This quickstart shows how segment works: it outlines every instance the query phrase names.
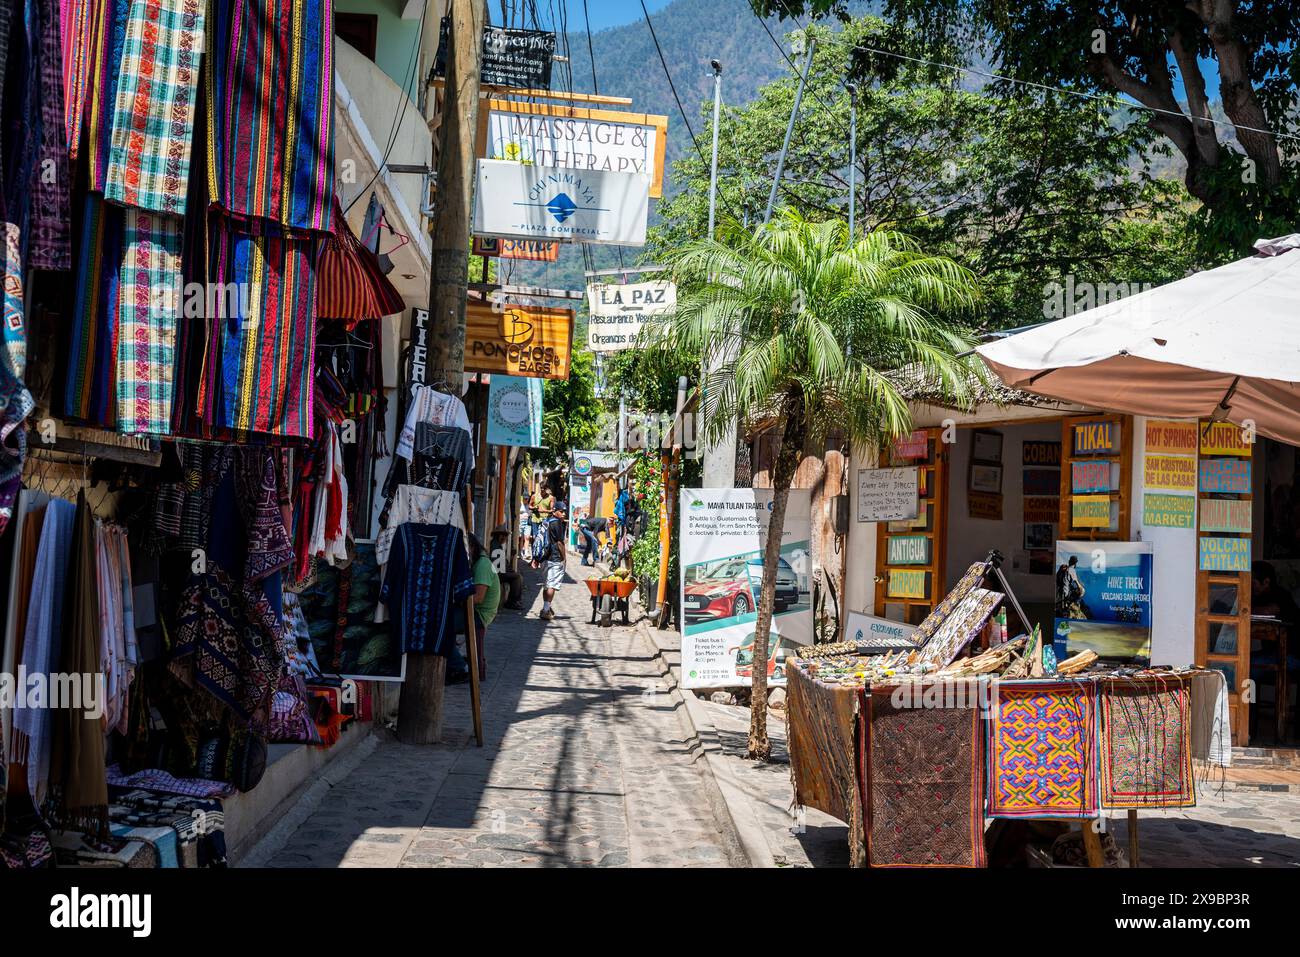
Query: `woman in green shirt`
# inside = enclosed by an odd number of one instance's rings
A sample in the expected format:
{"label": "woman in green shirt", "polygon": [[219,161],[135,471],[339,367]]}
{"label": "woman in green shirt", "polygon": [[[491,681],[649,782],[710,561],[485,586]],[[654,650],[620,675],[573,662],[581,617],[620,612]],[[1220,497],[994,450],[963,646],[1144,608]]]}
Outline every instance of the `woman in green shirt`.
{"label": "woman in green shirt", "polygon": [[473,598],[477,628],[480,681],[486,677],[486,669],[484,637],[486,631],[497,615],[501,600],[501,587],[499,577],[479,539],[474,534],[468,534],[468,541],[470,561],[475,589]]}

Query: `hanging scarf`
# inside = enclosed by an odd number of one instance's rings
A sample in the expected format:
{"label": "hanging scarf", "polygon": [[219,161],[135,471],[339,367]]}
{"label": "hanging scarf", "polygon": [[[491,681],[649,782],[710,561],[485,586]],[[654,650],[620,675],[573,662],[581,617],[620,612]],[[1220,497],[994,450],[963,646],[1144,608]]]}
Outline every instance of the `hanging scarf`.
{"label": "hanging scarf", "polygon": [[175,217],[128,208],[125,214],[124,254],[118,296],[120,328],[117,339],[117,402],[119,431],[128,434],[171,434],[176,332],[183,283],[181,268],[181,220]]}
{"label": "hanging scarf", "polygon": [[111,138],[104,194],[109,200],[162,213],[185,215],[200,62],[204,41],[204,0],[130,0],[128,18],[111,123]]}
{"label": "hanging scarf", "polygon": [[60,13],[58,0],[40,0],[40,84],[41,136],[40,160],[32,170],[33,209],[29,261],[33,269],[70,271],[72,263],[71,219],[71,177],[65,121]]}
{"label": "hanging scarf", "polygon": [[[57,823],[84,830],[97,836],[107,835],[107,789],[105,771],[105,736],[102,716],[89,713],[83,708],[64,707],[55,712],[51,745],[50,776],[51,818]],[[58,669],[69,676],[93,676],[102,682],[99,657],[99,620],[94,529],[84,490],[79,493],[72,542],[73,565],[69,571],[64,633]]]}
{"label": "hanging scarf", "polygon": [[213,205],[241,219],[263,218],[297,230],[330,231],[334,181],[333,0],[214,0],[209,33],[211,40],[205,62],[208,104],[209,177]]}
{"label": "hanging scarf", "polygon": [[76,290],[68,348],[67,373],[63,399],[63,412],[67,417],[114,429],[117,419],[115,390],[116,386],[119,266],[121,261],[124,210],[106,202],[97,194],[86,193],[75,278]]}
{"label": "hanging scarf", "polygon": [[243,513],[247,542],[244,578],[246,582],[257,582],[293,564],[294,548],[283,523],[277,481],[277,460],[275,450],[268,448],[244,448],[239,450],[240,462],[236,477],[240,509]]}
{"label": "hanging scarf", "polygon": [[89,189],[102,193],[106,187],[112,136],[112,124],[120,75],[120,67],[124,55],[131,0],[90,0],[101,5],[92,42],[93,55],[90,97],[86,118],[85,147],[89,162]]}
{"label": "hanging scarf", "polygon": [[[0,422],[0,484],[10,484],[21,474],[26,448],[26,430],[21,426],[34,408],[34,400],[23,381],[26,370],[26,331],[24,317],[23,269],[20,257],[18,227],[11,223],[4,223],[3,302],[3,331],[0,352]],[[0,518],[0,532],[6,523]]]}
{"label": "hanging scarf", "polygon": [[315,345],[315,241],[246,233],[217,217],[213,237],[213,280],[220,288],[241,290],[236,315],[212,319],[200,398],[208,424],[222,428],[310,438],[313,434],[311,374]]}
{"label": "hanging scarf", "polygon": [[97,49],[96,44],[101,11],[106,9],[111,10],[111,0],[62,0],[61,31],[64,121],[69,158],[74,161],[79,157],[90,94]]}

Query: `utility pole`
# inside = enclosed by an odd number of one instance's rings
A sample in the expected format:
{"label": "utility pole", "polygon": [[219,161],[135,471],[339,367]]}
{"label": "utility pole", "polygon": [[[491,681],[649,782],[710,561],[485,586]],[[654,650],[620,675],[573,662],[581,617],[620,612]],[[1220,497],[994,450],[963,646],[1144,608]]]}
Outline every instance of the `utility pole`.
{"label": "utility pole", "polygon": [[708,225],[708,238],[714,238],[718,174],[719,128],[721,92],[722,65],[719,60],[713,59],[711,63],[714,81],[714,93],[712,127],[712,149]]}
{"label": "utility pole", "polygon": [[[437,163],[436,204],[431,233],[431,273],[429,303],[429,365],[432,380],[443,379],[458,396],[464,379],[465,317],[468,282],[470,221],[480,89],[480,62],[486,0],[449,0],[448,13],[451,19]],[[436,744],[441,734],[446,658],[435,655],[410,654],[400,699],[397,738],[407,744]]]}
{"label": "utility pole", "polygon": [[[715,444],[703,447],[703,481],[705,487],[716,487],[729,488],[734,485],[737,436],[734,423]],[[713,70],[714,92],[711,171],[709,198],[708,238],[713,239],[715,234],[721,88],[722,65],[716,58],[709,62]],[[702,382],[707,386],[712,366],[724,361],[717,357],[705,357]],[[703,413],[704,401],[699,402],[700,427],[694,431],[698,438],[704,431]]]}
{"label": "utility pole", "polygon": [[764,225],[769,222],[774,210],[788,152],[801,102],[813,62],[816,44],[816,38],[810,35],[807,38],[808,45],[807,56],[788,123],[773,182],[770,192],[764,218]]}

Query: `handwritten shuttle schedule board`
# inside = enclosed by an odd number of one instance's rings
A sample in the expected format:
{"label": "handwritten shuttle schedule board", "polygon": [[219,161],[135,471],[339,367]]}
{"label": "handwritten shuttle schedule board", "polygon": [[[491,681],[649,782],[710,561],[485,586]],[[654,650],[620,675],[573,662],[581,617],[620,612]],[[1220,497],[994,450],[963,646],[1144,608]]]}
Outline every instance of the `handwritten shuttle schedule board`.
{"label": "handwritten shuttle schedule board", "polygon": [[873,522],[903,520],[916,518],[918,514],[918,468],[898,468],[894,469],[863,469],[858,472],[858,499],[857,516],[859,522]]}

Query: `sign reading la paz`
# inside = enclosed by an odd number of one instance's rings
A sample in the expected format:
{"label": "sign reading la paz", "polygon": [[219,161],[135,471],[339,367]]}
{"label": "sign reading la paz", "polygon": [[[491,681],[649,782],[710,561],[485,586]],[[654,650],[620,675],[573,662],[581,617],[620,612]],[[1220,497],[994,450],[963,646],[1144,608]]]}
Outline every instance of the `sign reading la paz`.
{"label": "sign reading la paz", "polygon": [[644,245],[648,204],[648,177],[635,174],[550,168],[496,160],[478,160],[474,229],[475,235],[638,246]]}
{"label": "sign reading la paz", "polygon": [[594,352],[610,352],[635,347],[645,317],[665,315],[674,311],[676,306],[676,286],[664,280],[631,284],[588,285],[589,320],[588,325],[588,346]]}

